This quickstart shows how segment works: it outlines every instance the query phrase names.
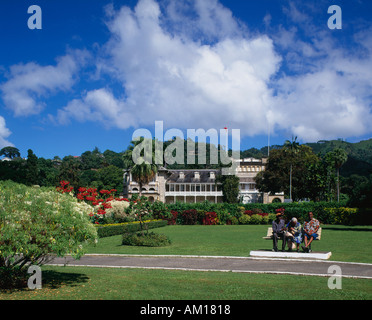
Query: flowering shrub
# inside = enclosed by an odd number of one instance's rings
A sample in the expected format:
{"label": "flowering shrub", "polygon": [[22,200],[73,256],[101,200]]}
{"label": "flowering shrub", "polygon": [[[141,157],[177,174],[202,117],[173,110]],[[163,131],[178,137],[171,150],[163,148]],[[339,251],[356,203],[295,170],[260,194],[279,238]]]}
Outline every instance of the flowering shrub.
{"label": "flowering shrub", "polygon": [[244,225],[249,224],[250,224],[251,217],[249,216],[251,215],[245,214],[239,218],[239,223]]}
{"label": "flowering shrub", "polygon": [[358,213],[358,209],[354,208],[349,208],[342,207],[338,208],[325,208],[325,211],[328,216],[328,218],[329,222],[333,224],[352,225],[354,221],[353,221]]}
{"label": "flowering shrub", "polygon": [[207,212],[203,220],[203,225],[217,225],[219,221],[216,213],[214,212]]}
{"label": "flowering shrub", "polygon": [[198,219],[198,214],[197,210],[193,209],[189,210],[184,210],[182,213],[182,223],[185,225],[194,225],[197,223]]}
{"label": "flowering shrub", "polygon": [[[106,216],[107,210],[112,209],[113,201],[118,202],[129,202],[129,199],[114,197],[114,196],[117,191],[116,189],[106,190],[104,189],[99,191],[95,188],[91,188],[79,187],[76,197],[81,203],[85,203],[89,204],[94,208],[89,213],[90,220],[95,224],[105,224],[109,219],[107,218],[112,218],[112,213]],[[62,194],[67,193],[72,194],[73,187],[69,187],[69,181],[61,181],[60,186],[55,189]],[[118,205],[113,211],[118,213]],[[118,222],[123,222],[120,219],[120,215],[119,213]],[[121,212],[121,216],[125,214],[124,212]]]}
{"label": "flowering shrub", "polygon": [[33,265],[43,265],[51,254],[61,257],[70,254],[77,259],[84,254],[84,243],[93,242],[98,238],[96,228],[90,223],[88,214],[93,208],[87,204],[78,203],[77,199],[66,192],[58,192],[49,189],[28,187],[8,181],[4,182],[0,181],[0,267],[0,278],[3,286],[12,286],[14,281],[5,274],[13,270],[23,271],[29,263]]}
{"label": "flowering shrub", "polygon": [[65,193],[69,193],[73,192],[74,187],[69,186],[70,183],[67,181],[61,181],[60,184],[60,186],[56,188],[57,191],[63,194]]}
{"label": "flowering shrub", "polygon": [[169,218],[161,217],[161,218],[166,220],[168,221],[168,225],[175,225],[177,224],[178,212],[173,210],[170,213],[171,216]]}
{"label": "flowering shrub", "polygon": [[160,201],[155,201],[152,205],[152,210],[154,219],[159,219],[159,218],[163,219],[167,219],[172,218],[172,216],[170,210],[169,211],[168,206]]}
{"label": "flowering shrub", "polygon": [[262,217],[265,217],[269,215],[269,213],[264,213],[260,210],[258,211],[252,210],[249,210],[245,211],[245,214],[251,217],[254,215],[258,215]]}
{"label": "flowering shrub", "polygon": [[106,216],[107,218],[119,223],[135,221],[135,217],[133,214],[129,214],[132,212],[127,212],[128,207],[129,208],[130,204],[128,201],[124,201],[112,200],[109,203],[111,207],[106,210]]}
{"label": "flowering shrub", "polygon": [[138,220],[140,222],[141,230],[143,230],[144,225],[143,221],[147,218],[153,217],[152,216],[152,210],[151,203],[144,197],[139,198],[141,199],[133,200],[131,201],[128,210],[130,210]]}
{"label": "flowering shrub", "polygon": [[262,215],[256,214],[255,214],[251,216],[250,219],[250,224],[256,225],[261,224],[263,219]]}
{"label": "flowering shrub", "polygon": [[231,213],[225,210],[217,212],[218,217],[219,221],[219,224],[222,224],[231,225],[234,217]]}

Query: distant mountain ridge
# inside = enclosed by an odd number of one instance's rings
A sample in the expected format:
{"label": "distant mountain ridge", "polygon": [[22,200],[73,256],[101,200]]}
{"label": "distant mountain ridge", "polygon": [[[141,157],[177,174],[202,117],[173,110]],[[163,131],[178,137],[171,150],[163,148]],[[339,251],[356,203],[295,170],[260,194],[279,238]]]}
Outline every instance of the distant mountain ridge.
{"label": "distant mountain ridge", "polygon": [[341,169],[340,174],[346,177],[355,174],[366,176],[372,174],[372,139],[361,141],[356,143],[352,143],[341,140],[320,141],[316,143],[305,143],[313,149],[314,153],[322,156],[336,148],[340,148],[345,150],[348,156],[348,160]]}
{"label": "distant mountain ridge", "polygon": [[[329,152],[337,148],[342,148],[347,152],[348,160],[342,167],[340,171],[340,174],[345,177],[355,174],[363,176],[369,176],[372,172],[372,138],[367,140],[361,141],[356,143],[352,143],[341,140],[329,140],[331,141],[322,140],[315,143],[305,143],[304,145],[311,147],[314,153],[318,155],[323,156]],[[267,146],[260,149],[252,148],[245,150],[241,152],[241,158],[253,157],[258,158],[267,157]],[[271,149],[282,148],[284,145],[274,145],[269,147]]]}

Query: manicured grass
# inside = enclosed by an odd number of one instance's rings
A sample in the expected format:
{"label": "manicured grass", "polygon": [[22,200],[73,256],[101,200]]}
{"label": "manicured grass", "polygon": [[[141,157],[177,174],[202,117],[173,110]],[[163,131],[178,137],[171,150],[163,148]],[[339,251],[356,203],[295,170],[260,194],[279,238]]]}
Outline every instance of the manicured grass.
{"label": "manicured grass", "polygon": [[[197,226],[169,226],[153,230],[154,232],[167,234],[172,241],[171,246],[156,248],[134,247],[121,245],[121,236],[117,236],[99,239],[98,245],[89,247],[88,253],[115,254],[138,254],[161,255],[198,255],[221,256],[248,256],[251,250],[272,250],[272,241],[262,239],[266,234],[268,226],[263,225],[209,226]],[[328,226],[322,226],[322,239],[313,243],[313,251],[332,252],[331,260],[336,261],[342,261],[372,263],[372,251],[370,244],[372,237],[372,226],[364,227]]]}
{"label": "manicured grass", "polygon": [[[43,289],[34,291],[24,290],[0,291],[0,300],[13,299],[30,300],[34,299],[47,300],[61,299],[74,300],[184,300],[310,300],[333,300],[372,299],[372,280],[358,279],[342,279],[342,290],[329,290],[328,285],[328,278],[287,275],[253,274],[214,272],[203,272],[133,269],[70,267],[61,267],[43,266]],[[151,231],[167,234],[172,241],[172,245],[159,248],[121,246],[121,236],[100,239],[98,245],[89,247],[88,253],[97,253],[169,255],[205,255],[228,256],[249,256],[250,250],[271,250],[272,242],[261,238],[266,235],[267,226],[239,226],[169,226]],[[313,251],[332,251],[332,260],[372,263],[370,245],[372,227],[323,226],[322,240],[314,243]]]}
{"label": "manicured grass", "polygon": [[126,254],[136,254],[189,255],[209,255],[248,256],[251,248],[257,246],[261,247],[266,244],[261,242],[262,238],[261,232],[265,229],[261,226],[205,226],[198,225],[194,226],[169,226],[151,230],[157,233],[162,233],[167,235],[173,243],[168,247],[151,248],[124,246],[121,245],[122,236],[117,236],[100,239],[96,247],[90,247],[88,253],[103,253]]}
{"label": "manicured grass", "polygon": [[316,277],[281,275],[246,274],[215,272],[197,272],[158,270],[132,269],[91,268],[79,267],[45,267],[43,269],[43,289],[31,291],[27,289],[18,291],[6,292],[0,292],[0,300],[6,299],[25,300],[59,300],[63,299],[70,300],[219,300],[294,300],[353,300],[372,299],[372,280],[356,279],[342,279],[342,290],[329,290],[328,285],[328,278]]}

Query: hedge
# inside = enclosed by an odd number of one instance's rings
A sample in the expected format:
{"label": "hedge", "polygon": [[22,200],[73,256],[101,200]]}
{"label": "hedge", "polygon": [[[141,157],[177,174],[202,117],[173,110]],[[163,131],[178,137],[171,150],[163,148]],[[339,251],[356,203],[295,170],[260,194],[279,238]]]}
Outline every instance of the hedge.
{"label": "hedge", "polygon": [[259,203],[253,204],[236,204],[218,203],[218,204],[206,202],[200,203],[182,203],[168,204],[168,209],[171,210],[173,218],[169,219],[169,224],[194,224],[197,218],[197,224],[203,224],[200,218],[201,213],[216,212],[219,220],[219,224],[235,224],[236,220],[241,224],[252,223],[257,223],[256,219],[249,221],[241,216],[249,212],[256,214],[264,213],[269,214],[275,214],[277,209],[283,208],[286,219],[289,220],[293,217],[297,218],[302,222],[307,219],[309,211],[313,212],[315,218],[323,224],[365,225],[372,224],[372,209],[364,210],[353,208],[347,208],[345,202],[340,202],[311,202],[289,203],[281,203],[263,204]]}
{"label": "hedge", "polygon": [[[117,235],[121,235],[127,232],[135,232],[140,231],[141,228],[139,220],[134,222],[130,222],[118,224],[96,225],[98,237],[101,238],[113,236]],[[149,221],[144,221],[144,225],[145,223],[147,229],[152,229],[166,226],[167,225],[167,221],[163,220],[147,220]]]}

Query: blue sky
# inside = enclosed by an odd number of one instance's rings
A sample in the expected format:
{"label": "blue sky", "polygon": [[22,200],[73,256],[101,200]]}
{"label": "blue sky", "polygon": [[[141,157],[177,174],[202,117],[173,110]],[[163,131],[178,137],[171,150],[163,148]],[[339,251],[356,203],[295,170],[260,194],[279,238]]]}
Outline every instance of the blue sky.
{"label": "blue sky", "polygon": [[[241,130],[241,149],[266,146],[270,127],[271,144],[280,144],[296,135],[301,143],[340,138],[353,142],[372,138],[372,31],[372,1],[320,0],[316,1],[230,0],[74,0],[38,0],[34,1],[2,0],[0,6],[0,148],[10,145],[17,147],[25,158],[29,148],[39,157],[51,158],[55,156],[78,155],[97,146],[102,152],[108,149],[118,152],[125,150],[129,144],[134,131],[140,127],[154,131],[155,121],[163,121],[165,130],[172,128],[181,129],[185,134],[187,129],[221,129],[225,127]],[[38,5],[42,11],[42,30],[29,30],[27,22],[32,15],[26,12],[30,5]],[[329,29],[327,21],[332,15],[327,12],[330,5],[338,5],[342,10],[342,29]]]}

